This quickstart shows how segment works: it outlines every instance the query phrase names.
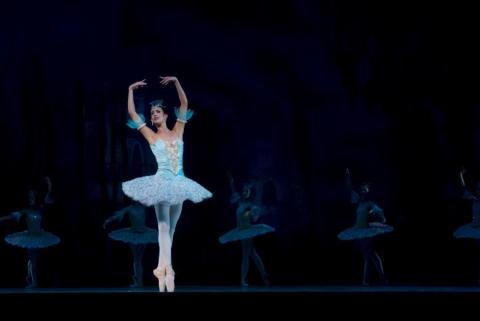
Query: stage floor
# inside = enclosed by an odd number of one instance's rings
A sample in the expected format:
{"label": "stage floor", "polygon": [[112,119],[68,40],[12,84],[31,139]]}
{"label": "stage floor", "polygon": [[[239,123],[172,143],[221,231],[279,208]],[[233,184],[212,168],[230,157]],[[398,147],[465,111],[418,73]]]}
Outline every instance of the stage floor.
{"label": "stage floor", "polygon": [[159,293],[157,287],[150,287],[132,288],[128,287],[110,288],[36,288],[32,289],[20,288],[8,288],[0,289],[0,295],[37,294],[121,294],[127,295],[130,293],[168,295],[195,294],[269,294],[307,294],[360,294],[364,293],[377,294],[392,294],[396,293],[409,294],[431,294],[476,293],[480,294],[480,287],[436,286],[267,286],[250,286],[246,287],[234,286],[177,286],[174,293]]}
{"label": "stage floor", "polygon": [[365,316],[369,319],[385,319],[385,313],[392,316],[444,316],[452,313],[458,316],[477,313],[480,306],[480,287],[463,287],[441,286],[434,287],[414,286],[363,287],[359,286],[272,286],[268,287],[178,286],[174,293],[159,293],[155,287],[135,288],[72,288],[0,289],[0,311],[50,317],[65,318],[65,312],[85,317],[105,315],[111,317],[131,315],[148,317],[181,316],[189,317],[192,313],[200,318],[219,319],[265,317],[294,315],[298,316],[334,314],[337,318],[350,317],[351,313]]}

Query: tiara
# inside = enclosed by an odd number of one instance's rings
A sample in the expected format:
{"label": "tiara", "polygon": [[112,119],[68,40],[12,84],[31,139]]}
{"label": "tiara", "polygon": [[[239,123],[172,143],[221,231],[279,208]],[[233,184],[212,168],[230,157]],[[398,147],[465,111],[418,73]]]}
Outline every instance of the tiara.
{"label": "tiara", "polygon": [[157,100],[151,101],[150,103],[150,107],[153,108],[157,107],[158,108],[165,108],[167,107],[163,105],[163,99],[159,99]]}

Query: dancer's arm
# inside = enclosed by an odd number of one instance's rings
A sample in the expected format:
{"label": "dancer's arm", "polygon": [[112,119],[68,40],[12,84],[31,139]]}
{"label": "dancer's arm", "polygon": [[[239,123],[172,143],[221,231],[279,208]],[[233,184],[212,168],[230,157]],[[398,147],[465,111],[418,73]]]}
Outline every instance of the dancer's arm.
{"label": "dancer's arm", "polygon": [[105,221],[103,225],[103,228],[106,229],[107,225],[108,225],[114,221],[121,221],[126,213],[130,208],[131,207],[127,207],[117,211],[110,217],[106,220]]}
{"label": "dancer's arm", "polygon": [[228,175],[230,189],[231,193],[230,202],[231,203],[233,204],[238,202],[240,200],[240,196],[238,192],[236,190],[234,179],[230,172],[227,172],[227,177]]}
{"label": "dancer's arm", "polygon": [[382,209],[376,205],[377,204],[372,203],[372,206],[369,212],[370,214],[375,216],[379,218],[381,223],[386,223],[386,220],[383,209]]}
{"label": "dancer's arm", "polygon": [[49,205],[54,203],[54,200],[52,196],[52,185],[51,180],[49,176],[47,176],[44,178],[47,186],[47,191],[44,198],[44,203],[45,205]]}
{"label": "dancer's arm", "polygon": [[188,100],[186,96],[185,92],[179,81],[176,77],[168,76],[166,77],[160,77],[161,79],[160,84],[165,86],[171,83],[175,85],[180,103],[180,107],[175,111],[177,119],[176,118],[176,123],[173,129],[176,132],[177,136],[181,138],[183,134],[186,122],[192,117],[194,111],[188,110]]}
{"label": "dancer's arm", "polygon": [[351,203],[358,203],[360,199],[360,197],[357,192],[353,189],[353,186],[351,180],[350,172],[348,168],[346,168],[345,174],[346,184],[348,191],[350,194],[351,199]]}
{"label": "dancer's arm", "polygon": [[465,168],[462,168],[459,175],[460,177],[460,181],[464,191],[463,198],[466,199],[475,200],[477,199],[467,186],[465,182],[464,175],[466,172]]}
{"label": "dancer's arm", "polygon": [[460,174],[459,174],[462,187],[464,187],[465,189],[466,186],[464,178],[464,174],[466,173],[466,169],[464,168],[463,168],[460,170]]}
{"label": "dancer's arm", "polygon": [[14,220],[18,222],[23,214],[23,212],[21,211],[15,211],[17,212],[12,212],[11,214],[6,216],[0,217],[0,222],[10,220]]}
{"label": "dancer's arm", "polygon": [[155,144],[155,133],[151,129],[146,126],[145,121],[145,117],[138,114],[136,111],[134,100],[134,91],[139,88],[148,85],[144,80],[133,83],[129,86],[128,93],[128,113],[131,120],[127,123],[131,128],[135,128],[140,131],[140,132],[150,144]]}
{"label": "dancer's arm", "polygon": [[252,207],[250,210],[250,214],[252,222],[256,222],[260,219],[259,218],[267,214],[267,210],[266,207],[260,206],[252,206]]}
{"label": "dancer's arm", "polygon": [[0,218],[0,222],[10,220],[12,220],[12,217],[9,215],[1,217]]}

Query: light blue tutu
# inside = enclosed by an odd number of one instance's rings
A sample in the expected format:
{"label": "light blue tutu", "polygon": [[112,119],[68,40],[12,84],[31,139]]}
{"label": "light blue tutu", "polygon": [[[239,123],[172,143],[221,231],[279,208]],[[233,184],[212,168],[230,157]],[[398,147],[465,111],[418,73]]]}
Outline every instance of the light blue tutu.
{"label": "light blue tutu", "polygon": [[238,227],[226,233],[219,238],[219,242],[223,244],[230,242],[242,240],[251,238],[268,233],[275,231],[274,227],[264,224],[254,224],[249,226],[243,227]]}
{"label": "light blue tutu", "polygon": [[389,233],[393,231],[393,227],[385,224],[373,222],[374,223],[369,223],[369,227],[364,228],[356,227],[349,228],[343,231],[338,234],[338,238],[341,240],[352,240],[357,239],[370,238],[378,235],[383,234]]}
{"label": "light blue tutu", "polygon": [[53,234],[42,230],[42,231],[35,233],[28,231],[24,231],[10,234],[5,237],[5,241],[11,245],[23,248],[32,249],[46,248],[57,244],[60,242],[60,238]]}
{"label": "light blue tutu", "polygon": [[134,228],[130,227],[128,228],[124,228],[112,231],[107,235],[114,240],[132,244],[142,244],[157,243],[158,239],[158,235],[157,231],[151,228],[146,227],[140,228]]}

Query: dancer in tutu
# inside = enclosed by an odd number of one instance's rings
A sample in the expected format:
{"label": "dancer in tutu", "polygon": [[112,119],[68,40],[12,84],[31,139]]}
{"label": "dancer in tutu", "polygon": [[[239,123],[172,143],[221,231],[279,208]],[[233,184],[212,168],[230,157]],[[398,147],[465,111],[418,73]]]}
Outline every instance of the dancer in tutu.
{"label": "dancer in tutu", "polygon": [[347,167],[346,172],[346,180],[347,186],[351,195],[351,203],[357,204],[356,217],[356,222],[354,226],[345,230],[338,234],[339,239],[344,240],[355,240],[361,251],[364,260],[363,281],[363,285],[368,285],[369,274],[371,269],[371,265],[373,265],[378,274],[382,284],[387,284],[387,280],[384,271],[382,261],[379,255],[375,252],[373,244],[373,237],[380,234],[389,233],[394,229],[390,226],[385,224],[386,220],[382,209],[378,207],[375,203],[369,200],[368,196],[370,188],[369,184],[364,183],[360,186],[359,193],[354,191],[351,181],[349,169]]}
{"label": "dancer in tutu", "polygon": [[223,244],[234,241],[241,241],[242,249],[241,278],[240,282],[242,286],[248,286],[246,279],[249,270],[250,262],[251,258],[259,270],[265,286],[270,284],[264,264],[254,246],[253,237],[272,232],[274,228],[265,224],[251,224],[258,220],[260,216],[264,215],[268,212],[264,207],[257,205],[253,200],[253,184],[244,184],[241,195],[236,191],[233,177],[229,174],[230,185],[232,193],[231,200],[231,204],[238,204],[236,214],[237,228],[226,233],[219,238],[219,242]]}
{"label": "dancer in tutu", "polygon": [[143,287],[143,258],[145,250],[147,244],[156,243],[158,239],[158,235],[157,231],[146,226],[145,220],[146,216],[146,208],[139,204],[133,204],[117,211],[103,223],[104,230],[110,224],[115,221],[121,221],[127,214],[131,225],[132,226],[112,231],[108,234],[111,239],[127,243],[130,247],[133,258],[133,282],[130,287]]}
{"label": "dancer in tutu", "polygon": [[137,178],[123,183],[122,188],[126,195],[146,206],[154,206],[158,224],[159,259],[157,268],[153,272],[158,281],[160,293],[166,288],[168,292],[173,292],[175,287],[174,278],[175,274],[172,266],[171,255],[172,244],[175,228],[181,213],[183,202],[187,200],[197,203],[211,197],[211,193],[199,184],[184,176],[183,165],[183,136],[185,125],[194,113],[188,107],[187,97],[180,83],[176,77],[161,77],[160,84],[165,86],[171,84],[175,85],[180,102],[180,107],[175,109],[176,121],[173,129],[169,129],[166,123],[168,115],[161,99],[151,102],[150,119],[151,123],[155,130],[150,129],[146,124],[144,116],[136,112],[134,100],[134,90],[147,85],[145,80],[136,82],[129,86],[128,101],[129,127],[137,129],[148,142],[157,162],[158,168],[155,175]]}
{"label": "dancer in tutu", "polygon": [[[461,184],[464,190],[463,198],[465,199],[472,200],[472,222],[459,227],[455,230],[453,234],[455,238],[466,238],[475,239],[478,251],[480,252],[480,181],[477,182],[476,189],[474,193],[468,188],[465,182],[464,177],[466,170],[463,168],[460,172],[460,178]],[[479,267],[478,282],[480,285],[480,256],[478,262]]]}
{"label": "dancer in tutu", "polygon": [[467,238],[480,239],[480,180],[477,184],[475,193],[472,193],[470,189],[466,185],[464,178],[464,175],[466,172],[465,168],[460,171],[460,179],[462,186],[464,190],[463,198],[474,201],[472,203],[472,222],[468,224],[464,225],[460,227],[453,233],[456,238]]}
{"label": "dancer in tutu", "polygon": [[60,238],[53,234],[42,229],[41,225],[43,213],[47,205],[52,203],[51,190],[51,181],[49,177],[45,177],[45,181],[47,185],[47,192],[42,203],[38,204],[37,199],[37,191],[32,189],[28,191],[28,208],[14,212],[7,216],[0,218],[0,221],[9,220],[14,220],[18,222],[24,217],[27,226],[27,230],[7,235],[4,240],[11,245],[27,249],[28,258],[27,267],[27,288],[34,288],[38,286],[37,271],[37,264],[38,250],[58,244],[60,242]]}

